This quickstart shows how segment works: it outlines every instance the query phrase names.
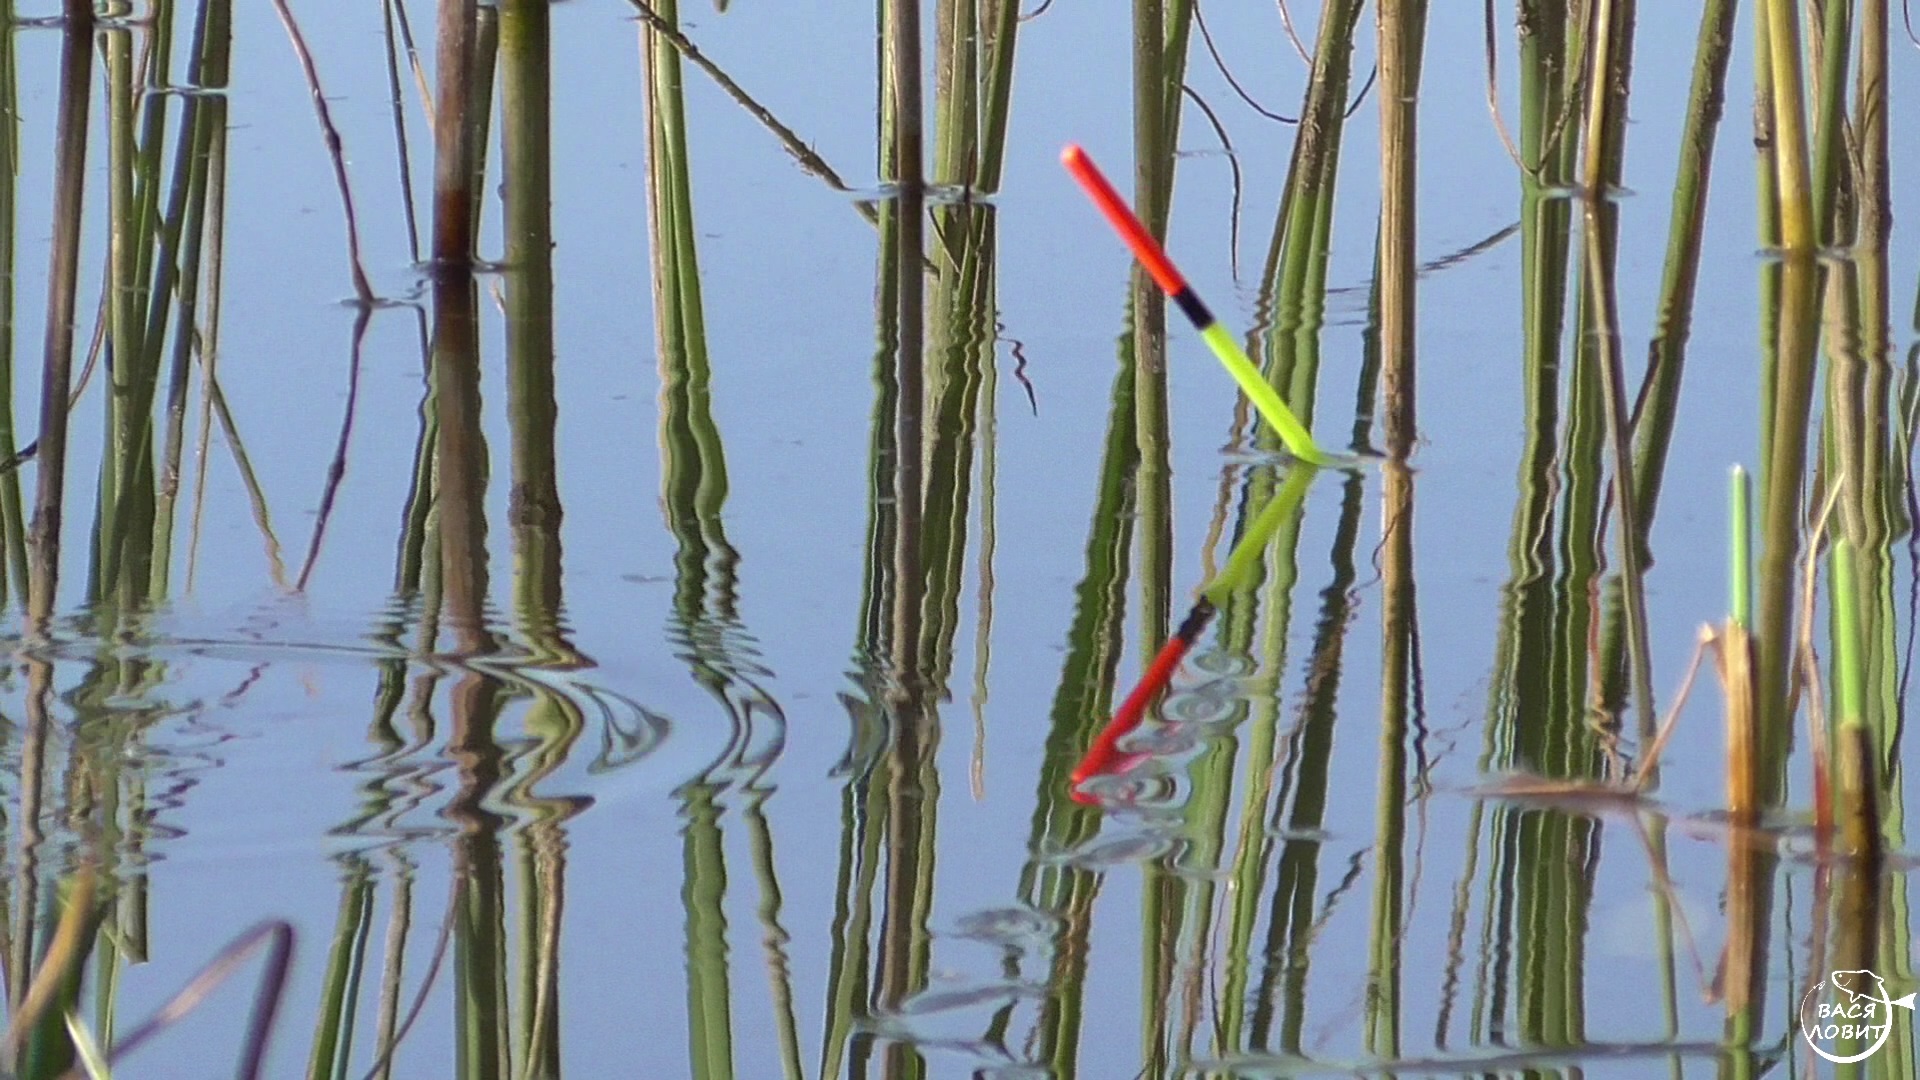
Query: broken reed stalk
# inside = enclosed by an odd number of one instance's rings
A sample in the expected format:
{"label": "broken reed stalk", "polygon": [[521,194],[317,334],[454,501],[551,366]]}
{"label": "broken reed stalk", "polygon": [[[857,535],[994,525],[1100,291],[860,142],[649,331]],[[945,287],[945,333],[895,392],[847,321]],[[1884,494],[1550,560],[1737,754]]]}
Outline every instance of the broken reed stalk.
{"label": "broken reed stalk", "polygon": [[1671,211],[1656,327],[1648,349],[1648,371],[1634,420],[1637,510],[1644,534],[1639,539],[1643,562],[1652,561],[1646,532],[1656,511],[1664,471],[1676,423],[1689,335],[1692,327],[1714,153],[1726,101],[1725,87],[1737,6],[1734,0],[1709,0],[1703,6]]}
{"label": "broken reed stalk", "polygon": [[1881,856],[1875,740],[1864,718],[1866,706],[1865,645],[1862,633],[1854,544],[1841,534],[1831,540],[1831,636],[1835,697],[1831,731],[1816,734],[1830,739],[1834,766],[1827,794],[1834,804],[1826,817],[1836,825],[1841,852],[1874,862]]}
{"label": "broken reed stalk", "polygon": [[1755,819],[1760,804],[1753,686],[1752,641],[1746,625],[1730,617],[1716,633],[1710,630],[1716,670],[1724,703],[1724,723],[1726,734],[1726,782],[1728,815],[1735,823],[1749,823]]}
{"label": "broken reed stalk", "polygon": [[1753,646],[1749,628],[1751,616],[1751,484],[1745,469],[1736,464],[1731,472],[1729,494],[1729,615],[1717,634],[1709,629],[1724,705],[1728,813],[1736,823],[1752,821],[1759,807],[1753,672]]}
{"label": "broken reed stalk", "polygon": [[1841,851],[1871,867],[1879,865],[1884,853],[1877,794],[1878,788],[1877,747],[1866,724],[1843,721],[1835,732],[1833,793],[1837,801],[1836,834]]}

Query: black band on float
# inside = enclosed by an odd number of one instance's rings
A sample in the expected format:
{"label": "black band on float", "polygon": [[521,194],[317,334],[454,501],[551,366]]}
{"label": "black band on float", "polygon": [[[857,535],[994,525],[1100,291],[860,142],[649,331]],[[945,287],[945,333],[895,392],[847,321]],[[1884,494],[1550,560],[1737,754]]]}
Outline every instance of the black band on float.
{"label": "black band on float", "polygon": [[1190,286],[1175,294],[1172,298],[1178,307],[1197,329],[1203,331],[1214,322],[1214,317]]}

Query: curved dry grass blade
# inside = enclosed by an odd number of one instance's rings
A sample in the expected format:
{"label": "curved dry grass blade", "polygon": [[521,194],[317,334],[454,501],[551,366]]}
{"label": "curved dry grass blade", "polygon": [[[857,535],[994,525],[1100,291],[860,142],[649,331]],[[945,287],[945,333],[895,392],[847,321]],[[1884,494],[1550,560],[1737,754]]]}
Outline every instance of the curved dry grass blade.
{"label": "curved dry grass blade", "polygon": [[[1540,143],[1540,160],[1530,165],[1522,158],[1517,162],[1528,176],[1538,182],[1542,168],[1554,155],[1583,97],[1580,91],[1580,73],[1586,70],[1589,45],[1593,36],[1590,31],[1579,35],[1576,52],[1567,61],[1566,70],[1575,73],[1563,96],[1561,107]],[[1585,26],[1592,23],[1593,0],[1581,0],[1569,21]]]}
{"label": "curved dry grass blade", "polygon": [[1287,0],[1277,0],[1277,6],[1286,35],[1298,54],[1303,60],[1311,62],[1311,58],[1296,30]]}
{"label": "curved dry grass blade", "polygon": [[[1203,42],[1217,69],[1237,96],[1259,115],[1283,124],[1296,125],[1300,122],[1297,117],[1289,117],[1261,106],[1241,84],[1228,67],[1217,47],[1202,15],[1201,4],[1195,3],[1192,10],[1195,23],[1200,31]],[[1311,60],[1302,49],[1301,56],[1303,60]],[[1182,86],[1190,96],[1194,96],[1190,89]],[[1296,49],[1300,45],[1295,39]]]}
{"label": "curved dry grass blade", "polygon": [[1343,114],[1343,119],[1349,119],[1357,112],[1377,83],[1379,75],[1379,68],[1377,64],[1370,68],[1367,78]]}
{"label": "curved dry grass blade", "polygon": [[1243,177],[1236,152],[1224,127],[1212,108],[1189,86],[1183,84],[1181,89],[1199,108],[1219,138],[1231,171],[1232,191],[1230,202],[1229,240],[1230,273],[1237,280],[1239,276],[1238,252],[1243,185]]}
{"label": "curved dry grass blade", "polygon": [[70,413],[90,383],[98,367],[104,348],[107,321],[108,295],[111,291],[111,282],[103,277],[102,294],[97,308],[95,329],[89,343],[89,348],[79,373],[70,392],[68,408]]}
{"label": "curved dry grass blade", "polygon": [[[193,1011],[210,994],[235,973],[236,968],[264,945],[268,952],[251,1016],[237,1074],[243,1080],[258,1080],[274,1018],[285,992],[295,935],[294,926],[283,920],[270,920],[255,926],[223,949],[151,1017],[114,1046],[108,1057],[109,1063],[125,1057]],[[61,1080],[76,1080],[83,1074],[72,1069]]]}
{"label": "curved dry grass blade", "polygon": [[213,410],[213,391],[217,369],[220,318],[223,302],[223,272],[225,217],[226,129],[216,124],[209,152],[206,233],[207,260],[204,269],[207,304],[202,327],[195,331],[193,345],[200,362],[201,378],[195,484],[187,553],[186,590],[193,591],[203,521]]}
{"label": "curved dry grass blade", "polygon": [[1510,158],[1524,172],[1531,172],[1524,163],[1514,140],[1500,112],[1497,79],[1498,54],[1494,12],[1494,0],[1484,0],[1483,15],[1486,100],[1497,133]]}
{"label": "curved dry grass blade", "polygon": [[1818,583],[1815,566],[1828,525],[1846,482],[1845,473],[1837,473],[1831,481],[1821,505],[1807,529],[1809,534],[1800,563],[1799,593],[1795,631],[1794,668],[1801,678],[1793,687],[1796,694],[1804,690],[1808,706],[1808,737],[1814,781],[1815,834],[1821,844],[1827,843],[1833,828],[1828,732],[1817,650],[1814,643],[1815,605]]}
{"label": "curved dry grass blade", "polygon": [[[106,303],[103,295],[93,337],[79,376],[70,390],[67,409],[69,414],[77,407],[91,379],[103,350],[105,327],[104,315]],[[0,462],[0,475],[12,471],[37,457],[41,441],[36,437]]]}
{"label": "curved dry grass blade", "polygon": [[364,269],[360,248],[356,215],[345,164],[342,138],[332,121],[312,55],[286,0],[272,0],[304,74],[317,119],[321,127],[343,206],[352,281],[358,303],[371,306],[376,299]]}

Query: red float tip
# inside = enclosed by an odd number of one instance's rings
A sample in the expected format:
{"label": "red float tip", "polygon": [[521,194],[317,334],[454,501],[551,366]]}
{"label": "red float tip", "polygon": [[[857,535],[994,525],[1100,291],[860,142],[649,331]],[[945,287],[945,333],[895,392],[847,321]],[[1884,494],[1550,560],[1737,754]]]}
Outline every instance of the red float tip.
{"label": "red float tip", "polygon": [[1173,265],[1160,244],[1148,231],[1079,144],[1068,144],[1061,153],[1062,164],[1082,187],[1120,235],[1133,254],[1168,297],[1178,296],[1188,287],[1182,276]]}

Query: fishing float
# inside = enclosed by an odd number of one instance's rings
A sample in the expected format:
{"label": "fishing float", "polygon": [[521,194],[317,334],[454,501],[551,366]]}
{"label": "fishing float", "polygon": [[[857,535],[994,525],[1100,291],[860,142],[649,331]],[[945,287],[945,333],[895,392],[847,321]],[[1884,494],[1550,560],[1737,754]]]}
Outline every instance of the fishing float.
{"label": "fishing float", "polygon": [[[1164,251],[1079,144],[1069,144],[1062,152],[1061,163],[1087,193],[1155,283],[1184,314],[1242,391],[1281,439],[1289,454],[1308,466],[1349,467],[1358,459],[1325,451],[1197,295]],[[1227,597],[1250,578],[1267,541],[1300,504],[1315,467],[1295,468],[1230,554],[1226,566],[1202,590],[1200,596],[1070,775],[1071,796],[1081,802],[1097,802],[1081,786],[1093,777],[1125,774],[1152,757],[1151,753],[1122,751],[1118,743],[1141,724],[1149,705],[1163,691]]]}
{"label": "fishing float", "polygon": [[1317,468],[1304,464],[1291,470],[1230,552],[1222,569],[1206,584],[1174,634],[1149,664],[1138,685],[1124,700],[1070,775],[1071,796],[1082,803],[1098,802],[1080,787],[1093,777],[1123,775],[1153,757],[1152,753],[1121,751],[1119,741],[1140,725],[1152,700],[1170,683],[1172,676],[1219,609],[1234,592],[1251,584],[1265,549],[1279,528],[1297,513]]}
{"label": "fishing float", "polygon": [[1259,371],[1230,333],[1222,327],[1146,228],[1079,144],[1068,144],[1061,154],[1062,164],[1094,202],[1156,284],[1184,314],[1242,391],[1273,429],[1293,457],[1318,466],[1349,467],[1357,463],[1357,458],[1329,452],[1317,445],[1310,432]]}

